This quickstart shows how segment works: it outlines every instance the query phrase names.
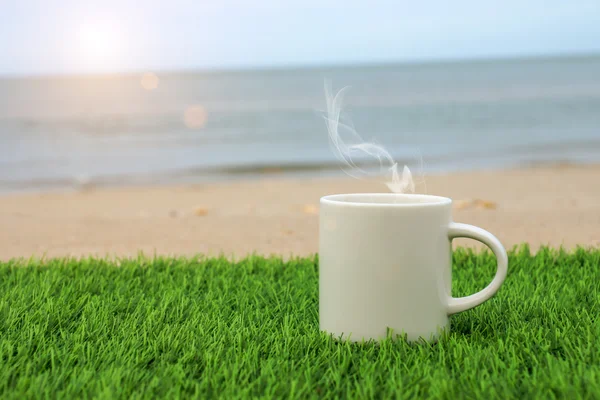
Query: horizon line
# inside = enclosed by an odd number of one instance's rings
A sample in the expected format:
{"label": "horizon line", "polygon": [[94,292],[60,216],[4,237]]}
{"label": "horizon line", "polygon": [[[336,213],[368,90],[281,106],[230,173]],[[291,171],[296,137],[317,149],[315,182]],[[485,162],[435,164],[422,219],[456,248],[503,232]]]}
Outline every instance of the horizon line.
{"label": "horizon line", "polygon": [[153,73],[157,75],[188,74],[228,74],[274,72],[284,72],[302,70],[314,70],[344,68],[374,68],[390,66],[409,66],[447,64],[478,63],[484,63],[502,61],[528,61],[555,60],[579,58],[593,58],[600,57],[600,49],[599,51],[526,54],[502,55],[497,56],[453,57],[430,58],[365,61],[353,61],[349,60],[332,63],[317,63],[265,64],[258,64],[242,66],[225,66],[191,67],[147,69],[140,68],[117,71],[95,72],[66,72],[21,74],[17,73],[0,73],[0,80],[23,79],[94,78],[138,75],[146,73]]}

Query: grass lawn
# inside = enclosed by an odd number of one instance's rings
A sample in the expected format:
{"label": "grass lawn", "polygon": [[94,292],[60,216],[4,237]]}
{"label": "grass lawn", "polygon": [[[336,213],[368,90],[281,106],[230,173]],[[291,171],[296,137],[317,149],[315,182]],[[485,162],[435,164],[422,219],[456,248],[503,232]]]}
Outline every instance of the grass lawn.
{"label": "grass lawn", "polygon": [[[509,276],[496,296],[482,306],[452,317],[452,331],[436,345],[388,340],[379,345],[338,343],[318,331],[318,263],[316,257],[285,261],[253,257],[233,263],[225,259],[141,258],[117,262],[98,259],[71,260],[64,259],[0,262],[0,398],[57,398],[89,397],[106,398],[194,397],[203,398],[418,398],[600,398],[600,249],[567,252],[545,248],[533,255],[524,247],[510,252]],[[455,252],[453,295],[467,295],[483,288],[493,277],[496,262],[492,255],[459,249]]]}

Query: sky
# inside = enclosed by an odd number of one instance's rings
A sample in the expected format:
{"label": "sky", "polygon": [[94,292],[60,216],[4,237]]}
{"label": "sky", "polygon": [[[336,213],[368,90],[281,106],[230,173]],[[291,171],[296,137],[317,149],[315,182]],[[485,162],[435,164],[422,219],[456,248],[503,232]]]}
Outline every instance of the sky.
{"label": "sky", "polygon": [[308,65],[510,57],[600,52],[600,0],[507,0],[501,1],[449,0],[362,0],[252,0],[101,0],[0,0],[0,75],[32,75],[128,72],[174,70],[303,66]]}

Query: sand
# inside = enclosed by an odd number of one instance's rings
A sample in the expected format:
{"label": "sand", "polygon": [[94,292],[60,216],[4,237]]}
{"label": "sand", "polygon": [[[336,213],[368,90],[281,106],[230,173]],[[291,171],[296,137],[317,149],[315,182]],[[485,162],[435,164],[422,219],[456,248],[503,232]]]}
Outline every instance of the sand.
{"label": "sand", "polygon": [[[286,179],[271,178],[266,180],[168,187],[98,189],[67,193],[21,194],[0,196],[0,259],[36,256],[135,256],[139,253],[168,255],[223,254],[238,259],[250,253],[304,256],[318,251],[318,204],[320,196],[334,193],[367,192],[384,192],[388,189],[381,183],[343,178]],[[600,166],[554,166],[512,170],[460,173],[425,177],[426,188],[421,182],[417,191],[454,198],[454,221],[477,225],[495,234],[507,248],[527,242],[535,250],[541,245],[573,247],[578,246],[600,246]],[[476,242],[460,238],[454,245],[477,246]]]}

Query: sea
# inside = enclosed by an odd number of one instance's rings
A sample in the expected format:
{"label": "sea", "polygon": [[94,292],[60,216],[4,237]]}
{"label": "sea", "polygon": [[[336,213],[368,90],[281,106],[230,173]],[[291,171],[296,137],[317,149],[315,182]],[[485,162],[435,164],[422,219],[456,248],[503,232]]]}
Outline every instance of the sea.
{"label": "sea", "polygon": [[156,71],[118,75],[31,77],[0,77],[0,192],[72,190],[93,186],[152,185],[199,183],[241,179],[334,176],[344,173],[330,146],[324,114],[326,107],[324,83],[329,80],[334,92],[348,85],[344,111],[361,138],[383,145],[398,163],[427,174],[469,170],[498,169],[545,164],[579,164],[600,162],[600,56],[463,61],[241,70],[160,72]]}

